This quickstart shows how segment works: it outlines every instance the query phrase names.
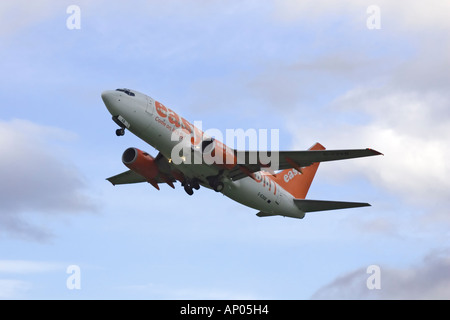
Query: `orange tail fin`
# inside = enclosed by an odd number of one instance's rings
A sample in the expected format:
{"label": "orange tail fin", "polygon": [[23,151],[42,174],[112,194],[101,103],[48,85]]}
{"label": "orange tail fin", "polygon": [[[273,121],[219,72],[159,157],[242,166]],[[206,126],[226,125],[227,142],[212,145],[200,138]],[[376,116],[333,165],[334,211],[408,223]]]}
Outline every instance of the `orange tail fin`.
{"label": "orange tail fin", "polygon": [[[280,185],[284,189],[293,195],[297,199],[305,199],[306,196],[319,166],[319,161],[307,167],[301,169],[301,172],[293,168],[284,170],[275,175],[272,179]],[[326,150],[320,143],[317,143],[308,150]]]}

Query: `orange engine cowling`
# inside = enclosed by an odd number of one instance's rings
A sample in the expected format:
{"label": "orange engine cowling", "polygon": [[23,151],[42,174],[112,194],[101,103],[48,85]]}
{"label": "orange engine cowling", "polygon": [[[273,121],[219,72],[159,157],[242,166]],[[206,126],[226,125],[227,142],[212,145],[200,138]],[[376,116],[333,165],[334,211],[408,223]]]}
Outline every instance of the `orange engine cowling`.
{"label": "orange engine cowling", "polygon": [[130,169],[146,178],[149,183],[150,183],[158,189],[156,178],[159,172],[158,167],[155,160],[151,155],[136,148],[129,148],[122,154],[122,163]]}

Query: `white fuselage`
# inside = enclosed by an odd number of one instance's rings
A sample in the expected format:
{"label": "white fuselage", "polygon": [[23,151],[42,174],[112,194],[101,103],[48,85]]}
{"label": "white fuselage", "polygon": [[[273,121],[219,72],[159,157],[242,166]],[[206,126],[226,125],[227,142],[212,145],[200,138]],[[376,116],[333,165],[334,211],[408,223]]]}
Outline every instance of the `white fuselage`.
{"label": "white fuselage", "polygon": [[[179,142],[178,140],[172,141],[172,134],[180,125],[185,120],[169,108],[162,111],[156,107],[156,101],[150,97],[133,90],[133,96],[121,91],[106,91],[102,93],[102,97],[110,113],[119,119],[128,130],[158,150],[168,159],[172,159],[172,151]],[[268,173],[262,171],[255,174],[255,179],[247,177],[234,181],[227,178],[223,179],[224,188],[221,192],[228,197],[246,206],[259,210],[264,213],[300,218],[304,218],[304,213],[295,206],[292,195],[275,182]],[[187,177],[200,179],[202,185],[209,188],[206,177],[218,175],[222,168],[216,165],[188,163],[181,163],[175,167]],[[178,122],[172,121],[178,117]]]}

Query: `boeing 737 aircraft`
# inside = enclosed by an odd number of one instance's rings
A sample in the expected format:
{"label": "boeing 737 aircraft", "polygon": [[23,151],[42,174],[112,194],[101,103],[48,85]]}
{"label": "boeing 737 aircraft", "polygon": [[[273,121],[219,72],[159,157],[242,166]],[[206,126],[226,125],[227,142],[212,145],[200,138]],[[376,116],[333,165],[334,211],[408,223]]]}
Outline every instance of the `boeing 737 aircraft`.
{"label": "boeing 737 aircraft", "polygon": [[367,203],[317,200],[305,199],[320,162],[379,155],[382,154],[372,149],[326,150],[319,142],[306,151],[275,151],[264,153],[254,151],[234,150],[218,140],[205,134],[198,128],[169,108],[148,96],[131,89],[118,89],[103,92],[101,96],[114,121],[119,127],[116,132],[116,136],[122,136],[128,130],[158,150],[159,154],[154,157],[136,148],[129,148],[122,154],[122,161],[130,170],[106,179],[114,185],[147,182],[159,190],[159,184],[166,184],[173,188],[176,181],[180,182],[187,194],[191,195],[202,186],[218,192],[244,205],[258,210],[257,216],[262,217],[279,215],[287,217],[302,218],[309,212],[371,206]]}

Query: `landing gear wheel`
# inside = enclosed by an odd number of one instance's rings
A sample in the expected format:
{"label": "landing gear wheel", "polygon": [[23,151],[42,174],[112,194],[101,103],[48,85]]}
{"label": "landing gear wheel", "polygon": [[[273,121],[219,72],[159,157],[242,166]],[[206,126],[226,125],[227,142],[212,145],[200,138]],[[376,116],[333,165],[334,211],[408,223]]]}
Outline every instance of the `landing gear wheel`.
{"label": "landing gear wheel", "polygon": [[224,188],[224,184],[221,182],[217,176],[213,177],[208,177],[209,184],[212,189],[217,192],[221,192]]}
{"label": "landing gear wheel", "polygon": [[189,184],[185,184],[184,187],[185,192],[189,195],[193,195],[194,191],[193,191],[191,186]]}
{"label": "landing gear wheel", "polygon": [[125,129],[123,128],[118,129],[116,131],[116,135],[119,136],[123,136],[125,133]]}
{"label": "landing gear wheel", "polygon": [[217,182],[217,184],[213,187],[214,191],[219,192],[223,191],[224,187],[224,184],[221,182]]}
{"label": "landing gear wheel", "polygon": [[197,179],[193,179],[191,183],[193,189],[198,190],[200,189],[200,187],[199,183]]}

